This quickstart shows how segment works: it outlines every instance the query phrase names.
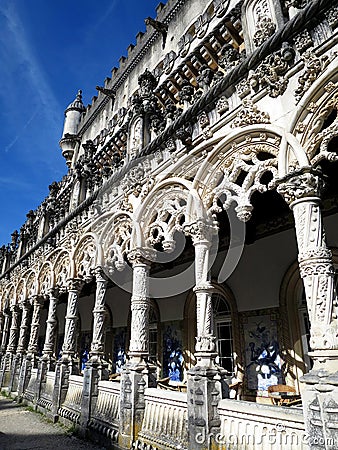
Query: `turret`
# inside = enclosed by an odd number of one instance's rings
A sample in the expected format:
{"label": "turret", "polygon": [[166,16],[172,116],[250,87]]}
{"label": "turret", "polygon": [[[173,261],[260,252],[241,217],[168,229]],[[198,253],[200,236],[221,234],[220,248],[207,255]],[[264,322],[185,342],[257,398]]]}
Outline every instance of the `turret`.
{"label": "turret", "polygon": [[82,113],[86,110],[82,102],[82,92],[83,91],[79,90],[75,99],[65,110],[65,117],[63,133],[62,137],[60,141],[60,146],[62,150],[62,154],[66,160],[66,165],[70,168],[75,148],[78,140],[77,137],[78,125],[79,125]]}

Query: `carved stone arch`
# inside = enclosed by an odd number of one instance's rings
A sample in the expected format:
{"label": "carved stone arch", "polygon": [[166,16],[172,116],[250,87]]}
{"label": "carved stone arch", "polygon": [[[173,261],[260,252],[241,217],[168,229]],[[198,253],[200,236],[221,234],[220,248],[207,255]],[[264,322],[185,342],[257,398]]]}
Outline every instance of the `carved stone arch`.
{"label": "carved stone arch", "polygon": [[26,280],[26,294],[27,298],[31,298],[32,297],[38,293],[38,280],[37,275],[35,271],[31,270],[31,271],[26,272],[25,276]]}
{"label": "carved stone arch", "polygon": [[203,200],[204,207],[210,215],[226,210],[234,203],[236,204],[235,210],[240,220],[245,221],[250,219],[253,207],[251,201],[252,195],[256,192],[264,192],[274,189],[278,178],[285,175],[292,168],[308,167],[308,160],[304,152],[291,134],[287,134],[280,128],[275,126],[261,124],[263,125],[251,125],[230,134],[216,146],[202,165],[195,178],[193,185]]}
{"label": "carved stone arch", "polygon": [[[282,280],[279,299],[280,305],[282,337],[283,357],[285,364],[285,375],[286,383],[290,385],[294,385],[299,393],[302,386],[300,379],[306,372],[306,366],[304,360],[304,352],[302,338],[302,333],[300,324],[299,309],[300,303],[302,299],[302,294],[304,289],[304,285],[300,276],[298,261],[294,261],[286,272]],[[331,249],[334,266],[338,269],[338,248]]]}
{"label": "carved stone arch", "polygon": [[157,244],[161,245],[164,251],[172,252],[175,247],[174,235],[176,231],[184,232],[184,225],[192,222],[199,218],[203,219],[205,216],[201,200],[198,194],[192,187],[191,182],[178,178],[171,178],[156,185],[148,195],[142,204],[141,208],[136,212],[135,222],[141,226],[143,241],[138,243],[139,246],[147,246],[152,247]]}
{"label": "carved stone arch", "polygon": [[[322,75],[317,79],[298,104],[302,107],[297,108],[297,112],[291,121],[290,130],[300,142],[306,153],[312,167],[314,167],[324,159],[331,161],[338,161],[337,145],[338,135],[338,76],[336,63],[332,63]],[[331,148],[330,143],[335,140],[335,151]]]}
{"label": "carved stone arch", "polygon": [[97,257],[98,237],[94,233],[89,233],[84,236],[80,240],[75,249],[73,254],[74,270],[74,276],[89,281],[92,279],[92,272],[96,265]]}
{"label": "carved stone arch", "polygon": [[71,260],[68,251],[64,250],[60,250],[59,254],[56,258],[53,266],[53,270],[55,278],[55,286],[62,290],[66,290],[67,286],[67,280],[71,277],[70,268],[70,262]]}
{"label": "carved stone arch", "polygon": [[38,289],[39,293],[43,295],[47,293],[49,289],[53,287],[54,283],[54,275],[52,270],[52,266],[51,262],[45,262],[41,268],[39,273],[38,276]]}
{"label": "carved stone arch", "polygon": [[16,292],[14,284],[10,284],[6,290],[5,293],[5,308],[9,308],[11,305],[16,303],[15,300],[16,300],[15,296]]}
{"label": "carved stone arch", "polygon": [[25,301],[27,297],[26,292],[26,280],[23,278],[22,277],[19,281],[19,282],[16,289],[16,295],[17,303],[19,303]]}
{"label": "carved stone arch", "polygon": [[102,250],[102,257],[101,261],[97,261],[99,265],[107,269],[110,274],[116,270],[121,271],[126,267],[126,256],[130,249],[130,243],[133,230],[133,221],[129,213],[125,212],[119,213],[113,215],[102,231],[99,240],[99,244]]}

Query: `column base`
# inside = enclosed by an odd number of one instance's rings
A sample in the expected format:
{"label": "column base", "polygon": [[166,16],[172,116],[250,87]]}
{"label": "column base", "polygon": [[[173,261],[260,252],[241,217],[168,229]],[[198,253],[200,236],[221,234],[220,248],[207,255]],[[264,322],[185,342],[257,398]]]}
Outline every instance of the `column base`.
{"label": "column base", "polygon": [[156,370],[155,366],[146,362],[142,356],[138,355],[132,355],[122,374],[121,383],[120,423],[119,444],[122,448],[132,448],[133,443],[137,440],[138,433],[141,430],[145,407],[144,393],[146,388],[154,385]]}
{"label": "column base", "polygon": [[53,403],[51,414],[51,418],[55,423],[58,419],[59,408],[64,401],[66,397],[67,391],[69,386],[69,382],[70,368],[68,363],[64,360],[61,360],[56,363],[56,369],[55,382],[53,394],[53,399],[52,403]]}
{"label": "column base", "polygon": [[10,379],[10,372],[14,355],[11,353],[8,353],[4,354],[1,361],[0,374],[0,390],[4,387],[8,387],[8,386]]}
{"label": "column base", "polygon": [[188,371],[187,390],[188,415],[189,443],[189,450],[219,449],[219,445],[216,441],[216,437],[220,432],[221,421],[218,412],[218,404],[221,399],[229,396],[229,389],[225,379],[227,372],[222,368],[216,365],[214,354],[209,354],[209,358],[204,354],[196,354],[198,364]]}
{"label": "column base", "polygon": [[337,448],[338,436],[337,420],[338,402],[338,372],[331,373],[315,370],[304,376],[301,380],[304,384],[302,391],[303,408],[308,441],[309,445],[311,449],[318,449],[333,450]]}
{"label": "column base", "polygon": [[18,403],[22,402],[23,398],[23,395],[28,385],[30,378],[32,369],[34,366],[34,355],[30,354],[27,354],[23,359],[20,371],[18,386]]}
{"label": "column base", "polygon": [[8,389],[9,393],[13,392],[17,392],[18,388],[19,381],[20,375],[20,370],[22,363],[23,359],[23,356],[20,352],[13,357],[11,369],[10,378]]}

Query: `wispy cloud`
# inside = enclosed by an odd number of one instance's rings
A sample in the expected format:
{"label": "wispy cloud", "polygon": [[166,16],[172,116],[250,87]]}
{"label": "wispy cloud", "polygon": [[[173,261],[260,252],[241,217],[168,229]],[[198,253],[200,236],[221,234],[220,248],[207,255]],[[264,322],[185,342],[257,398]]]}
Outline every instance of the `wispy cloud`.
{"label": "wispy cloud", "polygon": [[5,152],[8,152],[16,143],[20,138],[25,131],[37,115],[38,113],[38,109],[36,109],[33,113],[31,117],[29,119],[23,126],[21,129],[21,130],[13,139],[4,149]]}
{"label": "wispy cloud", "polygon": [[[15,8],[15,3],[10,1],[5,1],[0,3],[0,13],[4,23],[0,32],[0,40],[5,47],[2,53],[6,65],[4,70],[0,76],[6,84],[6,92],[0,92],[3,102],[11,111],[13,107],[13,101],[17,109],[22,108],[31,115],[17,132],[16,137],[5,147],[5,151],[9,151],[24,133],[38,113],[37,109],[31,112],[32,105],[39,105],[39,109],[44,115],[44,124],[49,127],[53,131],[59,130],[61,113],[61,108],[50,87],[46,76],[25,33],[25,28]],[[19,73],[21,80],[24,78],[25,86],[24,98],[21,98],[22,94],[16,85],[18,74]]]}

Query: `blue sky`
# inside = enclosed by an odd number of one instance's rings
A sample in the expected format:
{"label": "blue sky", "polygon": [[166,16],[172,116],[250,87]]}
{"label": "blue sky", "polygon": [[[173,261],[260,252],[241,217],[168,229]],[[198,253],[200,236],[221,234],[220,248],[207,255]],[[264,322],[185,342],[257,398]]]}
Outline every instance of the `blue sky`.
{"label": "blue sky", "polygon": [[11,233],[25,222],[27,212],[37,207],[48,193],[48,186],[52,181],[61,179],[67,169],[58,144],[62,131],[65,108],[74,98],[78,89],[82,89],[84,104],[90,103],[93,96],[97,94],[95,86],[102,85],[105,78],[110,75],[111,68],[118,65],[119,58],[127,53],[126,48],[131,43],[135,44],[135,36],[140,31],[145,31],[144,19],[148,16],[155,17],[158,0],[23,0],[0,0],[0,206],[1,210],[0,231],[0,245],[9,242]]}

